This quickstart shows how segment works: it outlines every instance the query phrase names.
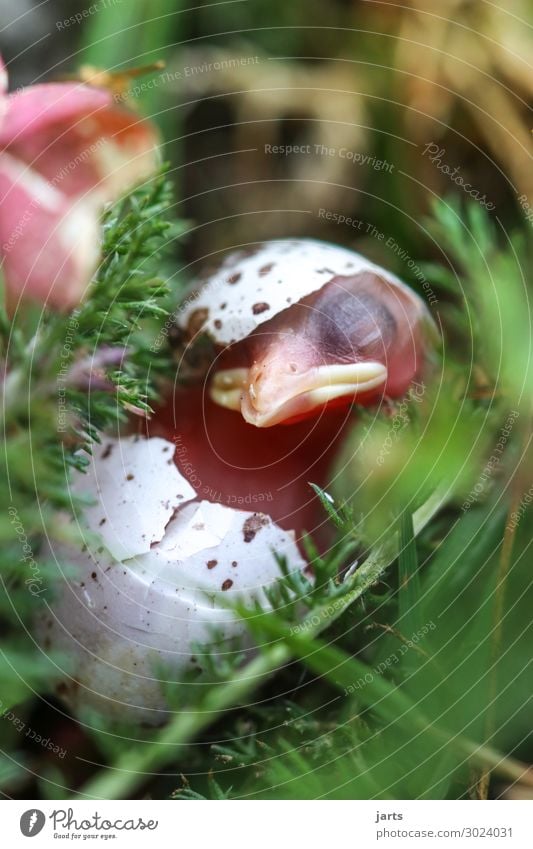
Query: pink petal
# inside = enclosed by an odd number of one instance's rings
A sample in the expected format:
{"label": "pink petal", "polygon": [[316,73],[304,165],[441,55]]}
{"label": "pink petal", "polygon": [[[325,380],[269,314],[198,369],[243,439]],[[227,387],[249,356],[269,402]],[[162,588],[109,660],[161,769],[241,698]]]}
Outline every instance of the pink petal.
{"label": "pink petal", "polygon": [[8,112],[0,132],[0,146],[36,170],[64,193],[72,196],[91,190],[97,190],[102,201],[114,199],[133,184],[140,182],[152,173],[156,165],[157,138],[153,126],[128,110],[116,105],[110,92],[73,83],[34,85],[8,97]]}
{"label": "pink petal", "polygon": [[157,167],[157,136],[153,126],[115,103],[110,92],[76,83],[34,85],[6,98],[0,98],[9,107],[0,128],[0,243],[10,303],[20,295],[47,302],[58,308],[69,308],[79,302],[94,272],[99,258],[100,236],[98,221],[103,205],[151,175]]}
{"label": "pink petal", "polygon": [[0,158],[0,244],[3,256],[2,270],[8,284],[9,300],[12,307],[19,296],[30,297],[59,308],[68,308],[76,305],[82,296],[99,260],[99,210],[88,201],[74,203],[37,174],[28,169],[5,152]]}

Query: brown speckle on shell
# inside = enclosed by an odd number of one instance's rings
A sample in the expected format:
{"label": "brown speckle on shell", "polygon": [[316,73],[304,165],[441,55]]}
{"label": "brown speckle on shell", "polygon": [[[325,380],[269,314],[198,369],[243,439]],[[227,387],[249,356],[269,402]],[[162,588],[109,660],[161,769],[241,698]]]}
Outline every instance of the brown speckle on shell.
{"label": "brown speckle on shell", "polygon": [[207,561],[207,568],[211,570],[212,569],[217,566],[218,562],[216,559],[212,559],[212,560]]}
{"label": "brown speckle on shell", "polygon": [[269,524],[269,519],[266,515],[259,513],[255,513],[246,520],[243,525],[243,534],[244,542],[248,543],[252,541],[261,528]]}
{"label": "brown speckle on shell", "polygon": [[190,336],[196,335],[202,328],[209,316],[209,310],[206,308],[199,308],[194,310],[189,317],[187,324],[187,330]]}
{"label": "brown speckle on shell", "polygon": [[275,264],[276,263],[269,263],[259,269],[259,276],[263,276],[267,274],[274,268]]}
{"label": "brown speckle on shell", "polygon": [[242,273],[238,272],[231,275],[227,278],[227,282],[231,285],[234,285],[238,283],[242,276]]}
{"label": "brown speckle on shell", "polygon": [[268,303],[264,302],[258,302],[253,305],[252,310],[253,314],[256,315],[260,314],[264,312],[270,308]]}
{"label": "brown speckle on shell", "polygon": [[233,585],[233,581],[230,579],[226,579],[222,584],[222,588],[221,586],[222,591],[226,591],[230,589]]}

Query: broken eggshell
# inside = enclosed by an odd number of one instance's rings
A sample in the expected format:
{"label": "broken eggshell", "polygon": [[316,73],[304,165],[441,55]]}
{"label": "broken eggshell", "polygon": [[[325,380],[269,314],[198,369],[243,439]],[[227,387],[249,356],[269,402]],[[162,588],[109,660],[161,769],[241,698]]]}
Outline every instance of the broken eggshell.
{"label": "broken eggshell", "polygon": [[223,261],[219,269],[207,278],[195,297],[190,297],[178,316],[178,324],[181,328],[207,333],[217,345],[230,345],[245,339],[257,328],[302,299],[320,290],[335,277],[353,277],[365,272],[370,272],[385,278],[388,284],[409,297],[420,311],[424,310],[423,302],[397,277],[353,250],[314,239],[294,239],[290,240],[274,240],[231,253]]}
{"label": "broken eggshell", "polygon": [[[57,599],[38,620],[37,634],[45,650],[57,650],[70,659],[69,676],[60,686],[60,695],[76,711],[88,706],[115,720],[158,724],[170,716],[164,693],[165,682],[181,682],[192,672],[202,671],[202,655],[195,646],[210,643],[218,654],[235,651],[235,639],[249,647],[244,625],[226,605],[234,599],[268,605],[264,590],[281,576],[274,552],[286,559],[290,571],[306,567],[291,532],[282,530],[265,514],[237,510],[222,504],[196,500],[196,495],[173,462],[174,445],[160,438],[142,439],[132,437],[119,440],[107,439],[94,452],[87,475],[77,473],[73,489],[93,496],[97,502],[85,510],[83,528],[88,531],[84,546],[54,545],[53,554],[59,567],[74,565],[78,575],[63,582]],[[102,546],[92,538],[95,532],[101,534]]]}

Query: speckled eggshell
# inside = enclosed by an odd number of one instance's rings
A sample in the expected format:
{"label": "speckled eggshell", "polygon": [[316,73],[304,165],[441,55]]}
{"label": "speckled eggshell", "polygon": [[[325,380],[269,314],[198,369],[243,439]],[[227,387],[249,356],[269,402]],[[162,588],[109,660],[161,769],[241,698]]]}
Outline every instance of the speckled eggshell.
{"label": "speckled eggshell", "polygon": [[352,250],[312,239],[268,241],[257,247],[232,253],[223,262],[219,269],[210,276],[198,290],[196,297],[190,297],[177,316],[178,325],[192,334],[205,332],[218,344],[222,346],[238,342],[250,335],[256,328],[305,297],[319,290],[336,276],[352,276],[364,271],[376,273],[418,301],[412,291],[395,276]]}
{"label": "speckled eggshell", "polygon": [[173,460],[174,444],[160,438],[143,439],[135,436],[118,440],[106,437],[101,445],[95,446],[86,473],[76,475],[72,485],[72,492],[76,495],[91,494],[96,502],[84,510],[84,517],[89,529],[100,534],[106,547],[115,558],[121,560],[147,552],[153,543],[161,539],[168,521],[179,506],[196,497],[195,491],[178,470]]}
{"label": "speckled eggshell", "polygon": [[[55,546],[53,553],[60,567],[72,564],[78,573],[63,582],[58,599],[38,621],[37,634],[46,650],[60,650],[68,659],[70,676],[61,686],[61,695],[75,711],[89,706],[113,719],[157,724],[169,717],[161,678],[180,683],[188,671],[202,671],[202,657],[194,645],[212,643],[215,638],[218,654],[232,649],[235,638],[249,646],[243,625],[227,607],[228,600],[239,598],[247,603],[257,599],[266,604],[264,588],[281,577],[274,551],[285,557],[291,570],[306,568],[292,533],[280,529],[267,515],[236,510],[220,503],[191,501],[173,513],[160,539],[143,554],[118,560],[102,546]],[[105,461],[101,453],[95,461],[93,478],[85,478],[85,489],[98,483],[101,499],[108,504],[116,485],[112,474],[104,482],[100,470]],[[113,514],[115,526],[111,541],[116,551],[117,539],[125,545],[132,528],[129,519],[119,512]],[[153,439],[154,474],[165,471],[167,453],[162,451],[164,440]],[[131,493],[130,507],[149,506],[148,494],[141,485]],[[127,440],[112,450],[121,451],[128,468],[138,468],[129,464],[129,450],[137,457],[137,443]],[[91,531],[100,514],[92,507],[88,520]]]}

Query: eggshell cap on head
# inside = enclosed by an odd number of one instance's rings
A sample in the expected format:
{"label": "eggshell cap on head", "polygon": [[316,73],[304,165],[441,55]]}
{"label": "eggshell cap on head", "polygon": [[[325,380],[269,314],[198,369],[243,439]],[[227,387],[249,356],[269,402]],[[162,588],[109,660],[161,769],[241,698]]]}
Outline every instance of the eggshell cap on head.
{"label": "eggshell cap on head", "polygon": [[[232,641],[238,639],[249,647],[244,626],[227,606],[232,599],[268,604],[264,590],[281,576],[274,551],[285,558],[291,571],[306,567],[292,533],[283,530],[264,514],[237,510],[220,503],[193,500],[176,507],[177,493],[189,497],[187,482],[172,465],[181,481],[177,489],[175,477],[169,478],[167,459],[172,459],[174,446],[165,440],[154,438],[147,440],[107,440],[94,458],[91,475],[76,475],[75,487],[99,498],[99,504],[86,512],[87,527],[92,532],[106,528],[104,542],[118,554],[142,548],[133,556],[115,557],[103,546],[94,545],[88,537],[83,546],[59,545],[52,552],[61,568],[73,564],[77,573],[62,583],[58,599],[40,619],[36,630],[44,647],[62,652],[69,659],[71,676],[63,686],[63,696],[76,711],[87,705],[114,719],[156,724],[169,717],[160,676],[180,683],[188,671],[201,670],[202,658],[195,645],[212,643],[216,632],[216,653],[232,652]],[[133,469],[139,484],[129,492],[129,516],[116,497],[117,489],[124,490],[122,470]],[[134,519],[145,511],[154,517],[154,528],[144,525],[148,537],[159,539],[148,546],[134,527]],[[163,503],[159,475],[171,484],[171,497]],[[151,459],[151,468],[143,470],[143,460]],[[107,521],[100,527],[104,505]],[[160,533],[164,510],[168,519]],[[105,466],[116,451],[116,459]],[[113,512],[113,499],[119,502]]]}
{"label": "eggshell cap on head", "polygon": [[205,332],[219,345],[224,346],[243,340],[257,328],[287,308],[320,289],[336,276],[351,277],[361,272],[374,272],[409,295],[424,310],[423,302],[394,275],[352,250],[312,239],[271,240],[261,245],[232,253],[223,262],[219,269],[209,276],[194,298],[190,297],[184,309],[180,311],[177,320],[179,326],[194,333]]}

